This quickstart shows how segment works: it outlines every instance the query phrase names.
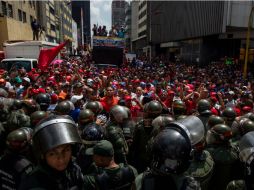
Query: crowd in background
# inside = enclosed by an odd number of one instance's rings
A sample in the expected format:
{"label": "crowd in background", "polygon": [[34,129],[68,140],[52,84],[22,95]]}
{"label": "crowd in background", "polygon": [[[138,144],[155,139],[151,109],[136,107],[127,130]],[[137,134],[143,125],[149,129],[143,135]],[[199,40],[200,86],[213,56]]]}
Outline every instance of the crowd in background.
{"label": "crowd in background", "polygon": [[[24,68],[8,71],[0,70],[0,81],[1,131],[2,139],[0,143],[3,158],[10,144],[5,145],[5,138],[9,143],[8,136],[13,131],[25,126],[34,129],[40,122],[38,118],[33,120],[32,115],[40,110],[45,114],[40,120],[48,116],[66,114],[71,117],[71,122],[76,123],[82,135],[84,130],[88,128],[81,123],[81,114],[89,114],[88,120],[106,130],[108,142],[102,141],[97,153],[110,158],[114,155],[115,161],[110,160],[111,167],[116,167],[118,163],[130,164],[134,166],[131,179],[132,183],[139,172],[143,174],[150,165],[152,158],[152,175],[161,175],[163,180],[167,173],[185,175],[188,171],[201,185],[202,189],[226,189],[227,185],[231,180],[242,179],[243,169],[239,163],[239,151],[233,155],[234,150],[231,145],[233,137],[237,139],[234,143],[238,143],[240,133],[233,133],[233,122],[242,117],[247,118],[246,114],[253,113],[254,78],[250,71],[244,80],[242,73],[242,66],[238,63],[228,65],[223,62],[218,62],[205,65],[187,64],[180,62],[171,62],[161,57],[154,57],[151,62],[144,56],[125,61],[119,68],[108,67],[98,68],[94,63],[89,51],[81,57],[65,57],[61,63],[52,64],[45,70],[33,69],[27,72]],[[157,134],[163,139],[160,132],[166,123],[189,117],[186,116],[196,116],[201,119],[204,132],[196,143],[187,141],[179,144],[179,150],[183,144],[189,147],[192,146],[196,152],[193,157],[192,163],[205,161],[205,165],[197,165],[209,173],[209,179],[203,180],[200,173],[191,172],[194,166],[187,170],[186,163],[190,164],[190,158],[182,155],[188,154],[188,148],[184,147],[180,156],[170,148],[164,150],[159,157],[151,156],[147,150],[153,142]],[[179,130],[170,128],[168,135],[179,133],[173,144],[187,139]],[[16,110],[22,110],[23,118],[31,118],[22,122],[16,117],[9,118]],[[153,121],[160,115],[170,120],[164,121],[156,128]],[[107,36],[106,27],[102,27],[102,31],[98,29],[93,30],[95,35]],[[78,163],[88,184],[88,171],[82,168],[84,160]],[[253,118],[248,118],[248,132],[254,130]],[[92,117],[88,107],[91,103],[99,105],[97,110],[93,110]],[[219,120],[219,126],[209,123],[210,116]],[[199,189],[194,182],[189,181],[180,183],[191,185],[195,184],[192,189]],[[218,152],[229,153],[230,156],[215,157]],[[93,157],[98,167],[108,168],[100,162]],[[164,153],[170,150],[168,159],[162,161]],[[70,147],[64,147],[63,152],[70,152]],[[45,97],[50,100],[46,103],[40,101]],[[15,108],[15,101],[21,103]],[[221,168],[226,169],[225,173],[221,172]],[[88,139],[83,139],[85,145]],[[223,152],[217,149],[223,147]],[[123,121],[125,117],[129,121]],[[45,162],[41,165],[45,168]],[[178,166],[184,166],[178,170]],[[203,149],[208,148],[208,152]]]}

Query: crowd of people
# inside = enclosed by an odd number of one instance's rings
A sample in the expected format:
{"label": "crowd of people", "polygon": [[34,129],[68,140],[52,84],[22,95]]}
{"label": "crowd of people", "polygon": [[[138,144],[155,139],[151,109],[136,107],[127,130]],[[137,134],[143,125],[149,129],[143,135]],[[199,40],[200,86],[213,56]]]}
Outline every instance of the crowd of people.
{"label": "crowd of people", "polygon": [[219,62],[202,66],[170,62],[160,57],[154,57],[151,62],[144,56],[125,63],[119,68],[96,68],[89,53],[80,58],[72,57],[65,57],[62,63],[50,65],[47,70],[33,69],[29,72],[24,69],[15,69],[9,72],[0,69],[0,179],[1,189],[18,189],[22,190],[33,189],[125,189],[207,189],[211,190],[240,189],[253,189],[253,168],[254,118],[253,107],[254,79],[252,73],[248,73],[247,80],[242,77],[242,68],[240,64],[227,65]]}
{"label": "crowd of people", "polygon": [[93,26],[92,32],[93,30],[93,36],[103,36],[107,37],[105,36],[113,37],[124,38],[126,32],[123,26],[119,28],[114,26],[113,25],[109,32],[107,30],[105,25],[103,26],[99,26],[95,24]]}

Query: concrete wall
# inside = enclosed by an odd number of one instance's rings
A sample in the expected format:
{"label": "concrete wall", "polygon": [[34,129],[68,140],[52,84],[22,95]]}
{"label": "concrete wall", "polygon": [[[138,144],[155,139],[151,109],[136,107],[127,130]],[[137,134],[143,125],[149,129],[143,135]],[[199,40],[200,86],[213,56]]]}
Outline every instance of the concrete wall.
{"label": "concrete wall", "polygon": [[4,17],[0,17],[0,24],[1,28],[0,37],[0,50],[2,50],[3,46],[2,47],[4,41],[11,40],[33,40],[33,34],[31,28],[30,23],[23,23],[19,21],[10,18]]}

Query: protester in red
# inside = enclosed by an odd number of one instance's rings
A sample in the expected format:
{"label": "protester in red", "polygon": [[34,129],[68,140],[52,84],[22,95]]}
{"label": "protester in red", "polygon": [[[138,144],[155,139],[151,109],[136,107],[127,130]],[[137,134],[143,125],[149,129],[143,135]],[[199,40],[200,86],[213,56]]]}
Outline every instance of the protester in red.
{"label": "protester in red", "polygon": [[[127,95],[126,94],[125,99],[124,97],[126,107],[128,107],[130,109],[131,113],[131,117],[134,119],[138,117],[139,116],[139,112],[143,111],[142,110],[142,106],[136,98],[132,99],[131,96]],[[132,103],[133,100],[136,104],[137,105],[133,105],[133,101]]]}
{"label": "protester in red", "polygon": [[109,113],[110,109],[114,106],[118,104],[119,99],[116,97],[114,97],[114,91],[112,87],[107,87],[106,90],[105,97],[101,98],[101,100],[100,101],[102,105],[104,110]]}

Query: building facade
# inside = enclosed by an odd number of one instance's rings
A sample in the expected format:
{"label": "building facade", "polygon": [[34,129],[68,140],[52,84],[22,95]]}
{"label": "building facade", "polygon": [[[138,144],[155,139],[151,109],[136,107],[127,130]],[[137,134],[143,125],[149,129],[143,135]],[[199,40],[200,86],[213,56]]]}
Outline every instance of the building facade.
{"label": "building facade", "polygon": [[35,1],[6,1],[2,0],[1,2],[0,0],[0,51],[3,47],[3,42],[10,40],[33,40],[33,32],[31,27],[31,23],[33,19],[37,17],[36,15],[37,5],[36,7],[37,2]]}
{"label": "building facade", "polygon": [[148,18],[149,12],[148,13],[149,7],[149,1],[143,0],[141,1],[133,1],[131,4],[131,15],[132,13],[131,19],[132,24],[131,22],[132,29],[131,27],[132,40],[131,38],[132,44],[132,51],[135,52],[140,55],[144,54],[148,56],[150,55],[149,36],[149,16]]}
{"label": "building facade", "polygon": [[57,15],[56,6],[55,4],[56,2],[52,0],[48,0],[50,1],[38,1],[37,6],[38,4],[37,14],[38,22],[41,26],[43,28],[44,34],[44,39],[41,40],[43,40],[56,43],[60,41],[59,38],[59,28],[60,30],[59,23],[59,17],[55,15]]}
{"label": "building facade", "polygon": [[125,40],[126,46],[125,44],[126,50],[128,50],[130,53],[131,49],[131,6],[129,3],[126,7],[125,12],[125,33],[126,31],[125,36]]}
{"label": "building facade", "polygon": [[90,16],[90,1],[72,1],[72,16],[74,20],[77,24],[78,32],[78,43],[79,45],[83,45],[82,43],[92,44],[91,43],[91,35]]}
{"label": "building facade", "polygon": [[[216,61],[225,56],[230,57],[239,58],[240,49],[245,47],[246,43],[246,33],[248,20],[251,9],[254,5],[253,1],[148,1],[152,5],[148,9],[148,25],[149,29],[147,33],[150,40],[147,40],[147,46],[151,45],[152,55],[158,55],[162,54],[167,55],[170,59],[174,59],[175,55],[180,55],[182,59],[188,62],[206,64],[212,61]],[[251,38],[254,37],[252,31]]]}
{"label": "building facade", "polygon": [[112,27],[113,25],[116,29],[120,29],[120,28],[125,26],[125,10],[128,5],[128,3],[126,1],[122,0],[113,0],[112,3],[111,7],[112,11]]}
{"label": "building facade", "polygon": [[73,22],[72,15],[72,11],[71,2],[69,1],[55,1],[56,18],[56,25],[57,37],[58,43],[62,42],[64,41],[64,37],[72,38],[72,20]]}

